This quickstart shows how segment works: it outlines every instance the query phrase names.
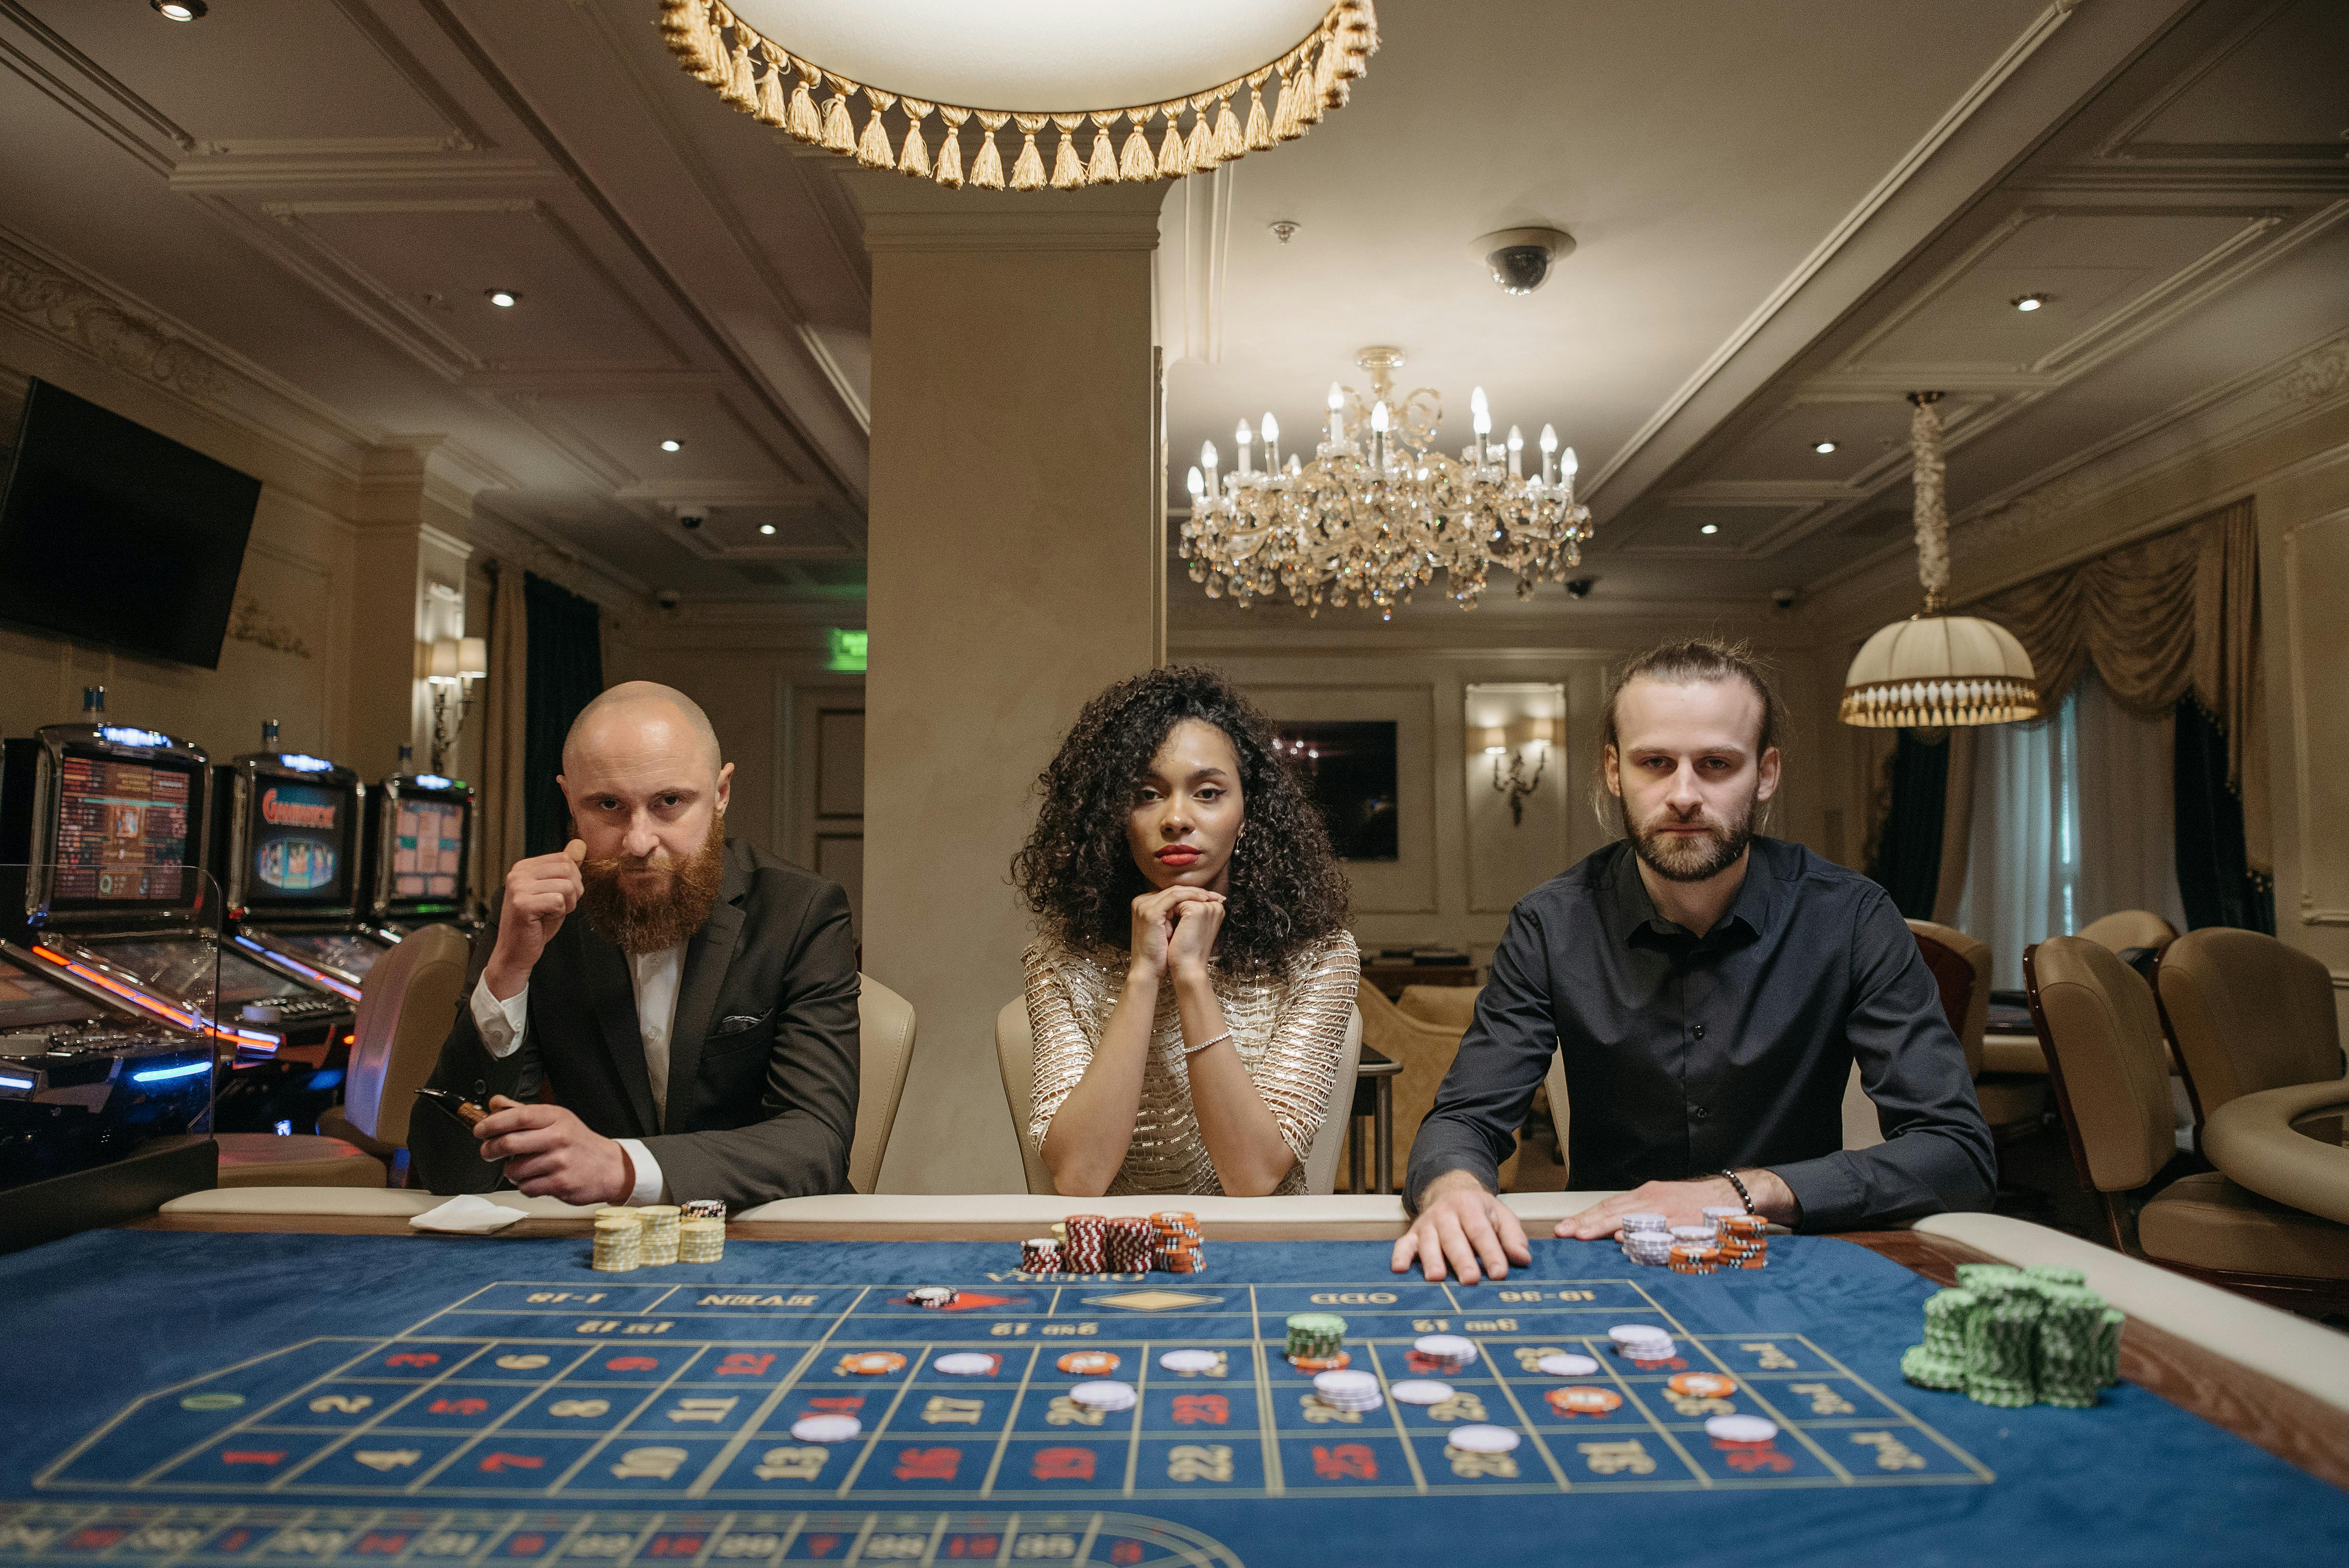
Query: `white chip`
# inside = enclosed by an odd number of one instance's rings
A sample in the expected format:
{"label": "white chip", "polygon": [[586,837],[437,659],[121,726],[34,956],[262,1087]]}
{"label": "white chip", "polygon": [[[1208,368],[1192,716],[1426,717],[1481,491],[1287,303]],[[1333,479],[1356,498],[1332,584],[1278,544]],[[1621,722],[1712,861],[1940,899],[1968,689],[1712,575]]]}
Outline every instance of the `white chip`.
{"label": "white chip", "polygon": [[1114,1412],[1133,1408],[1138,1396],[1133,1385],[1118,1380],[1100,1380],[1078,1384],[1070,1390],[1069,1398],[1076,1403],[1090,1408]]}
{"label": "white chip", "polygon": [[906,1294],[908,1301],[916,1305],[932,1307],[940,1307],[952,1305],[959,1295],[953,1287],[936,1286],[914,1288]]}
{"label": "white chip", "polygon": [[1450,1384],[1433,1380],[1414,1379],[1394,1382],[1388,1390],[1397,1401],[1412,1405],[1433,1406],[1452,1398],[1454,1391]]}
{"label": "white chip", "polygon": [[1609,1338],[1618,1346],[1659,1339],[1670,1339],[1669,1331],[1651,1325],[1631,1324],[1614,1326],[1609,1330]]}
{"label": "white chip", "polygon": [[997,1357],[984,1353],[959,1352],[939,1356],[931,1364],[935,1370],[947,1376],[964,1377],[990,1375],[997,1367]]}
{"label": "white chip", "polygon": [[1379,1394],[1377,1376],[1368,1371],[1350,1369],[1336,1369],[1318,1374],[1313,1380],[1317,1392],[1331,1402],[1350,1402]]}
{"label": "white chip", "polygon": [[829,1413],[817,1413],[800,1417],[791,1427],[792,1437],[802,1442],[830,1444],[849,1441],[860,1435],[863,1429],[861,1422],[855,1416]]}
{"label": "white chip", "polygon": [[1464,1452],[1494,1454],[1507,1453],[1518,1447],[1521,1440],[1519,1434],[1512,1429],[1491,1425],[1470,1424],[1453,1428],[1447,1435],[1447,1446]]}
{"label": "white chip", "polygon": [[1202,1372],[1213,1370],[1217,1364],[1218,1358],[1217,1353],[1202,1349],[1176,1349],[1164,1352],[1159,1360],[1163,1369],[1177,1372]]}
{"label": "white chip", "polygon": [[1705,1427],[1708,1436],[1722,1441],[1741,1444],[1759,1444],[1771,1441],[1780,1430],[1774,1422],[1760,1417],[1746,1415],[1723,1415],[1708,1418]]}
{"label": "white chip", "polygon": [[1479,1353],[1475,1342],[1463,1336],[1445,1335],[1429,1335],[1416,1338],[1413,1348],[1423,1356],[1434,1359],[1455,1360],[1464,1365],[1475,1362]]}
{"label": "white chip", "polygon": [[1599,1364],[1593,1357],[1577,1354],[1553,1354],[1540,1357],[1537,1368],[1544,1375],[1553,1377],[1572,1377],[1588,1375],[1598,1371]]}

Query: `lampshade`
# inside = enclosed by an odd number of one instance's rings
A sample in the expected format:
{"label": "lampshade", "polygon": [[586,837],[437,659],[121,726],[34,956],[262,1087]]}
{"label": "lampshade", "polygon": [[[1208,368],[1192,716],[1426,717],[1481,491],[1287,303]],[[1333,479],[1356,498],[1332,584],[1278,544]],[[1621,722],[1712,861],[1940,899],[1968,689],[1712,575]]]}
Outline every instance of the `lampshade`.
{"label": "lampshade", "polygon": [[1919,573],[1926,601],[1921,613],[1878,630],[1864,645],[1848,670],[1839,713],[1842,723],[1867,727],[1930,727],[1985,725],[2033,719],[2042,712],[2033,667],[2020,642],[2008,630],[1986,619],[1941,613],[1950,573],[1940,420],[1935,409],[1940,392],[1911,393],[1914,410],[1911,433]]}
{"label": "lampshade", "polygon": [[486,638],[468,635],[459,640],[458,675],[466,678],[481,678],[487,676]]}
{"label": "lampshade", "polygon": [[1862,727],[1905,727],[1994,724],[2035,718],[2041,710],[2032,662],[2015,636],[1995,623],[1971,616],[1921,614],[1884,627],[1869,637],[1850,666],[1840,707],[1841,721]]}
{"label": "lampshade", "polygon": [[460,676],[460,646],[458,639],[443,638],[430,643],[426,675],[428,679],[435,682],[456,681]]}
{"label": "lampshade", "polygon": [[1506,752],[1507,746],[1506,732],[1500,727],[1495,726],[1483,727],[1480,732],[1482,739],[1482,749],[1485,754],[1491,755]]}
{"label": "lampshade", "polygon": [[[1179,5],[1137,5],[1131,0],[1024,0],[1019,5],[971,5],[968,0],[661,0],[660,31],[683,67],[739,109],[805,142],[948,187],[1030,190],[1182,177],[1301,136],[1330,109],[1342,106],[1379,41],[1371,0],[1189,0]],[[996,133],[1009,122],[1022,139],[1008,167]],[[963,129],[978,120],[978,147],[965,173]],[[1075,135],[1091,121],[1090,141],[1081,154]],[[860,129],[851,106],[859,95],[865,100]],[[1111,137],[1121,119],[1131,125],[1121,143]],[[1037,134],[1055,130],[1050,149],[1039,149]]]}

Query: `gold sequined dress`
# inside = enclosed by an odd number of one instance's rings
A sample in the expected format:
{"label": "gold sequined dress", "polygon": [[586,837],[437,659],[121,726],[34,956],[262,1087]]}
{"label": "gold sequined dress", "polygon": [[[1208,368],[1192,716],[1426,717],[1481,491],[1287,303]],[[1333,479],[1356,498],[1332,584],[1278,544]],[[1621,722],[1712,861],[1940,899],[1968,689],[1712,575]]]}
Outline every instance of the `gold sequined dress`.
{"label": "gold sequined dress", "polygon": [[[1358,950],[1350,933],[1341,931],[1301,948],[1278,974],[1237,976],[1215,969],[1212,986],[1246,1070],[1298,1161],[1276,1191],[1280,1195],[1305,1191],[1304,1161],[1322,1124],[1361,975]],[[1130,959],[1123,952],[1079,953],[1040,938],[1025,952],[1026,1008],[1035,1044],[1031,1132],[1040,1148],[1053,1118],[1087,1069],[1123,988]],[[1123,1165],[1107,1189],[1110,1194],[1221,1194],[1223,1190],[1195,1118],[1174,985],[1160,987],[1133,1135]]]}

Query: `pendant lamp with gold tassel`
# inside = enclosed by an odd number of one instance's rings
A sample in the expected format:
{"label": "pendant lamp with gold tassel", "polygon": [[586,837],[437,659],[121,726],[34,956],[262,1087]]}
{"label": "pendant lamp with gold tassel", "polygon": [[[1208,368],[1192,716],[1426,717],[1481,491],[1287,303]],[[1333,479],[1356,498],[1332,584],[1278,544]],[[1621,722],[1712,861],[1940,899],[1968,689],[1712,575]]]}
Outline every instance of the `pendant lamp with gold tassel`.
{"label": "pendant lamp with gold tassel", "polygon": [[1925,603],[1920,614],[1880,629],[1867,641],[1849,668],[1839,712],[1843,723],[1868,727],[1930,727],[1997,724],[2036,718],[2042,709],[2031,659],[2017,639],[2002,626],[1982,618],[1943,614],[1950,568],[1938,392],[1910,393],[1916,540]]}

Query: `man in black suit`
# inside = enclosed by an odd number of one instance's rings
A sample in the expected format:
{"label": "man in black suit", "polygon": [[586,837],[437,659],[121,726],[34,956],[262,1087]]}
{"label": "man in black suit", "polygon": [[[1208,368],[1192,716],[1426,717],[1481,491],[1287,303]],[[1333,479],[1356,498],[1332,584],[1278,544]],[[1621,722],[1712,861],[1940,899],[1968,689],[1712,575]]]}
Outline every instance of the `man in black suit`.
{"label": "man in black suit", "polygon": [[486,1191],[502,1174],[523,1192],[586,1205],[721,1200],[730,1208],[845,1189],[859,1085],[858,970],[846,897],[839,886],[723,835],[731,774],[705,715],[681,692],[635,681],[606,690],[582,712],[566,738],[559,779],[577,835],[562,852],[519,861],[506,875],[500,918],[475,939],[468,1000],[442,1047],[430,1087],[465,1093],[487,1085],[491,1113],[471,1128],[421,1108],[411,1127],[412,1159],[433,1191]]}

